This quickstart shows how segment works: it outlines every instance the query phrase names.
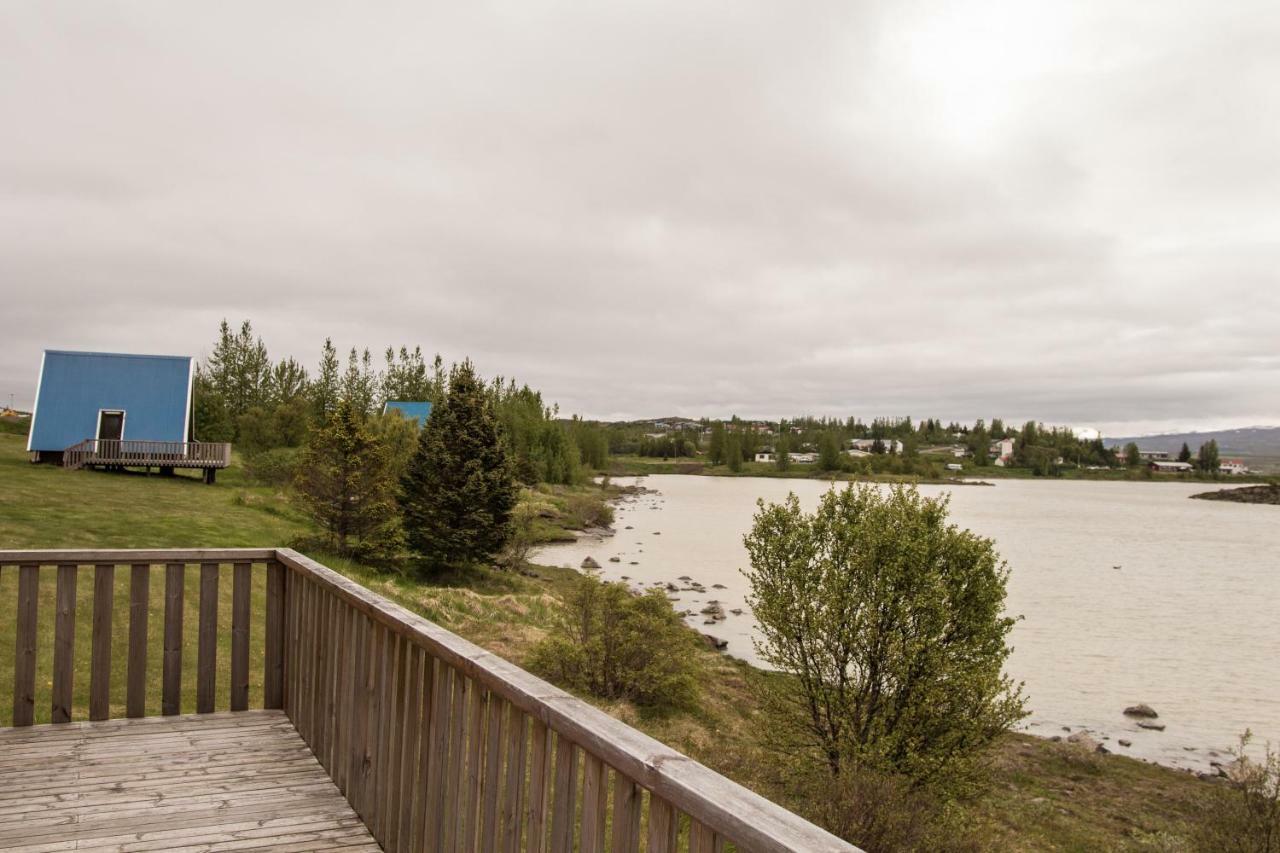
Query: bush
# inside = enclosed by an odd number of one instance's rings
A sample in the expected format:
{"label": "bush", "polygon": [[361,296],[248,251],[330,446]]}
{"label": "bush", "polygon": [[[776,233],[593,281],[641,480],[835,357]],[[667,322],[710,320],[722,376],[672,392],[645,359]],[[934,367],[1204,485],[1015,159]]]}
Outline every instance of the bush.
{"label": "bush", "polygon": [[282,447],[259,452],[245,460],[245,473],[247,478],[254,483],[275,487],[283,487],[294,481],[302,450],[298,448],[286,448]]}
{"label": "bush", "polygon": [[558,684],[609,700],[627,699],[639,705],[659,709],[694,708],[697,695],[696,637],[681,622],[663,591],[656,589],[637,595],[621,583],[605,583],[584,575],[576,583],[550,636],[534,648],[529,667]]}
{"label": "bush", "polygon": [[947,524],[947,498],[924,499],[914,487],[895,487],[885,493],[866,485],[827,492],[814,514],[803,513],[793,493],[782,505],[761,504],[745,543],[751,560],[752,607],[763,638],[758,645],[763,659],[794,678],[766,694],[770,740],[781,749],[826,766],[833,779],[852,767],[899,774],[949,797],[981,784],[987,746],[1025,715],[1022,693],[1001,670],[1011,650],[1006,641],[1015,620],[1003,614],[1008,570],[995,553],[993,542]]}
{"label": "bush", "polygon": [[1212,805],[1205,812],[1205,819],[1199,828],[1197,843],[1198,849],[1228,853],[1280,853],[1280,756],[1268,743],[1260,760],[1248,758],[1244,753],[1252,735],[1247,731],[1241,739],[1239,749],[1232,751],[1237,759],[1228,772],[1228,781],[1215,794]]}

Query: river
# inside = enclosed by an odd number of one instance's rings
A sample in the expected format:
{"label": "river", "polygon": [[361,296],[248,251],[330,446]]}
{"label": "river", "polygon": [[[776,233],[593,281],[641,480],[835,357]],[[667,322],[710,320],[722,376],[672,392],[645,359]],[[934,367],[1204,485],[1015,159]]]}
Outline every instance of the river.
{"label": "river", "polygon": [[[992,486],[921,486],[927,496],[950,491],[952,522],[995,540],[997,549],[1011,567],[1006,610],[1023,617],[1014,630],[1007,673],[1024,683],[1031,715],[1022,727],[1044,737],[1088,728],[1113,751],[1173,766],[1203,769],[1248,727],[1260,739],[1280,743],[1280,507],[1188,500],[1204,484],[1007,480]],[[750,528],[757,498],[778,502],[793,490],[809,510],[830,484],[816,480],[657,475],[614,480],[620,485],[639,484],[652,491],[627,498],[617,506],[614,537],[593,537],[541,549],[534,562],[577,567],[589,555],[601,564],[603,578],[644,586],[688,576],[706,586],[706,594],[678,591],[675,608],[691,610],[690,625],[728,641],[728,653],[756,662],[742,537]],[[1140,701],[1155,707],[1165,731],[1142,730],[1121,711]],[[710,626],[698,612],[711,598],[744,612]]]}

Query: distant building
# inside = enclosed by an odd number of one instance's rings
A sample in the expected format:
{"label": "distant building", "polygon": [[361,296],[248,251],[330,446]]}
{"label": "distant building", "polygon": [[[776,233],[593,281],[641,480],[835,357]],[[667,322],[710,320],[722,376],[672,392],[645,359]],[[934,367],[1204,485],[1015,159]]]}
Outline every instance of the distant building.
{"label": "distant building", "polygon": [[950,471],[963,471],[963,465],[959,463],[947,463],[945,467]]}
{"label": "distant building", "polygon": [[1149,461],[1149,469],[1158,473],[1189,473],[1193,471],[1194,467],[1191,463],[1174,461],[1157,460]]}
{"label": "distant building", "polygon": [[904,446],[901,441],[893,439],[854,439],[848,442],[849,449],[864,451],[870,453],[875,451],[873,450],[878,440],[885,453],[902,454]]}
{"label": "distant building", "polygon": [[773,451],[763,451],[755,453],[754,461],[758,463],[771,463],[776,461],[776,457]]}
{"label": "distant building", "polygon": [[790,461],[799,464],[815,464],[818,460],[818,454],[810,452],[790,453]]}
{"label": "distant building", "polygon": [[187,356],[164,356],[46,350],[42,360],[27,447],[36,461],[58,461],[66,449],[87,440],[138,440],[172,442],[190,442],[193,429],[191,416],[194,358]]}
{"label": "distant building", "polygon": [[432,403],[427,401],[387,401],[382,409],[384,414],[393,411],[397,411],[407,419],[416,420],[419,428],[424,427],[432,409]]}
{"label": "distant building", "polygon": [[1005,438],[992,442],[989,448],[989,454],[993,459],[996,465],[1002,467],[1008,464],[1013,459],[1015,442],[1013,438]]}
{"label": "distant building", "polygon": [[1140,449],[1139,454],[1140,458],[1147,461],[1160,460],[1169,460],[1171,455],[1169,451],[1155,450],[1146,450]]}
{"label": "distant building", "polygon": [[1242,460],[1234,459],[1232,460],[1223,460],[1220,464],[1219,469],[1220,473],[1231,475],[1247,475],[1251,470],[1244,464]]}

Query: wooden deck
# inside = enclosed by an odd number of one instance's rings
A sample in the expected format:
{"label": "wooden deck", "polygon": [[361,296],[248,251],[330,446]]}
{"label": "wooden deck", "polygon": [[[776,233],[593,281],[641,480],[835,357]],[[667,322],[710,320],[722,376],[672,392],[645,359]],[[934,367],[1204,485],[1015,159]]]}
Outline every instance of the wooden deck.
{"label": "wooden deck", "polygon": [[381,849],[281,710],[237,712],[48,725],[0,730],[0,850],[15,851],[94,850],[98,851],[319,850],[374,851]]}

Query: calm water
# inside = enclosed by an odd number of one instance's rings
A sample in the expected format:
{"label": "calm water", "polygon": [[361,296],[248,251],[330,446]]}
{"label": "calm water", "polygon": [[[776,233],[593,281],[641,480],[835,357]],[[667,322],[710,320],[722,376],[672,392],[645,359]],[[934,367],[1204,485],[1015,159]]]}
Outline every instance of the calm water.
{"label": "calm water", "polygon": [[[993,486],[921,487],[926,495],[950,491],[953,522],[992,538],[1011,567],[1007,610],[1025,617],[1014,630],[1009,674],[1025,682],[1031,715],[1027,730],[1048,736],[1068,726],[1108,736],[1111,750],[1178,766],[1201,768],[1246,729],[1280,744],[1280,507],[1187,500],[1205,487],[1189,484],[1005,481]],[[596,558],[608,579],[646,585],[687,575],[706,586],[707,594],[679,591],[676,608],[697,611],[711,598],[744,612],[712,627],[699,614],[687,619],[692,626],[728,640],[728,653],[755,661],[746,581],[740,573],[747,559],[741,538],[749,529],[757,498],[778,502],[793,490],[810,510],[828,485],[819,481],[669,475],[630,480],[655,491],[619,504],[613,536],[545,548],[535,561],[577,567],[587,555]],[[1136,701],[1153,705],[1168,728],[1163,732],[1143,731],[1120,713]],[[1127,750],[1114,742],[1120,737],[1134,742]]]}

